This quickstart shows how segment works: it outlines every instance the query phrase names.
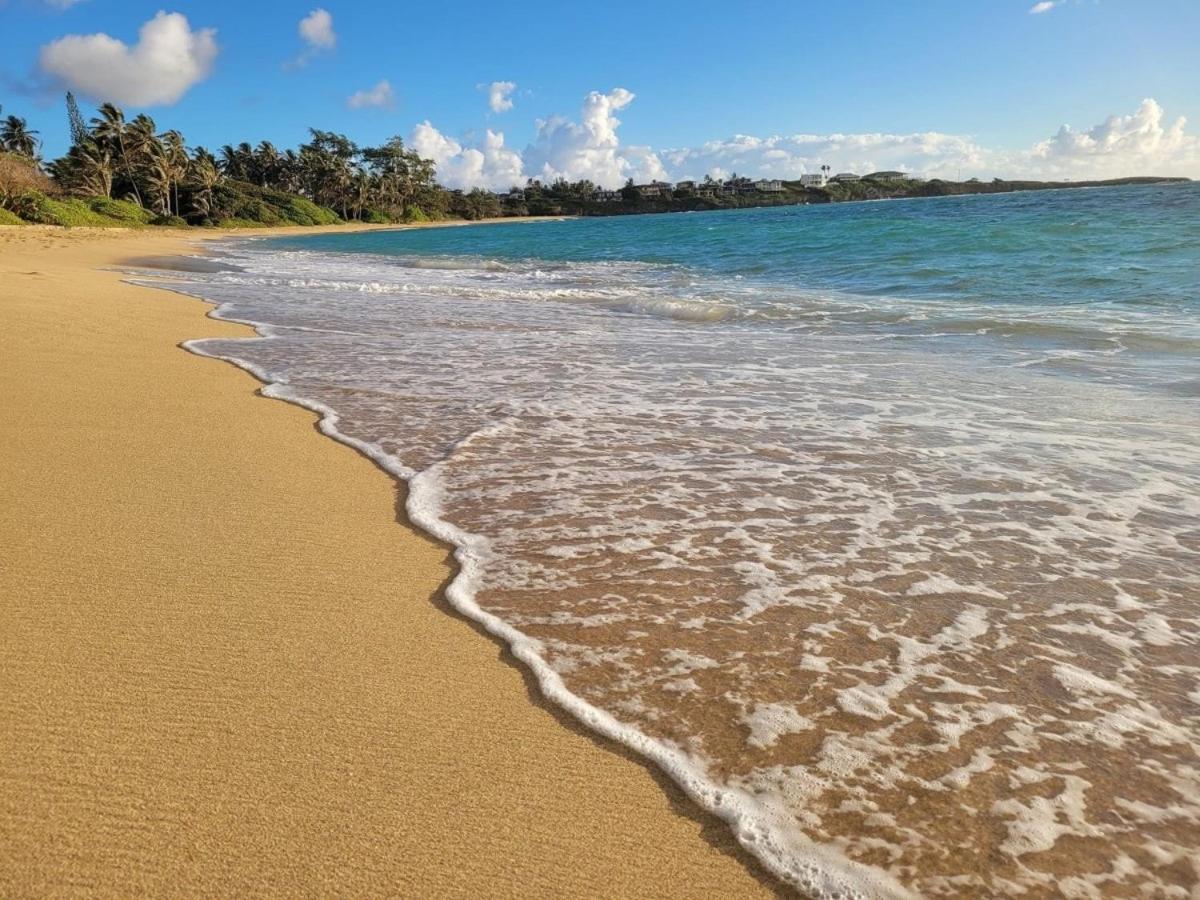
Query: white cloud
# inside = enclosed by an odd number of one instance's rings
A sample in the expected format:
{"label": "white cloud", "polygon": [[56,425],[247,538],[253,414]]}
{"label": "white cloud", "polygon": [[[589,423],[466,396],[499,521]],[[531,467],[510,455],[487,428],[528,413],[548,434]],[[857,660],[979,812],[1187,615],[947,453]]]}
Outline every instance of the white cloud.
{"label": "white cloud", "polygon": [[627,179],[647,180],[666,174],[656,154],[647,147],[621,148],[617,132],[620,122],[615,113],[627,107],[636,95],[623,88],[616,88],[608,93],[592,91],[585,98],[581,112],[581,122],[577,123],[558,117],[538,121],[536,138],[523,154],[527,172],[548,182],[560,177],[573,181],[587,179],[606,187],[617,187]]}
{"label": "white cloud", "polygon": [[449,187],[502,189],[530,178],[579,180],[586,178],[606,187],[616,187],[631,177],[637,182],[737,175],[791,179],[829,164],[836,172],[866,173],[883,170],[896,170],[945,179],[1006,177],[1011,179],[1080,180],[1145,175],[1200,177],[1200,138],[1188,134],[1183,117],[1167,123],[1163,109],[1152,99],[1144,100],[1133,114],[1113,117],[1082,131],[1064,125],[1055,135],[1021,150],[988,149],[972,137],[941,132],[830,134],[805,134],[765,137],[738,135],[693,147],[660,150],[646,146],[621,146],[616,113],[632,103],[633,93],[619,88],[607,93],[593,92],[585,99],[579,123],[556,117],[538,121],[536,139],[520,153],[504,146],[503,133],[488,131],[480,146],[468,146],[444,135],[427,121],[416,127],[410,145],[438,164],[439,178]]}
{"label": "white cloud", "polygon": [[44,0],[47,6],[49,6],[55,9],[64,10],[73,6],[82,1],[83,0]]}
{"label": "white cloud", "polygon": [[1060,4],[1062,0],[1042,0],[1033,5],[1028,12],[1032,15],[1039,15],[1050,11]]}
{"label": "white cloud", "polygon": [[396,103],[395,93],[388,80],[383,79],[369,89],[357,91],[347,98],[347,106],[352,109],[371,108],[395,109]]}
{"label": "white cloud", "polygon": [[1154,99],[1147,97],[1131,115],[1113,116],[1085,131],[1075,131],[1070,125],[1063,125],[1054,136],[1009,159],[1001,158],[1008,166],[1023,165],[1044,177],[1099,178],[1138,175],[1178,175],[1193,177],[1200,175],[1200,138],[1186,133],[1186,119],[1182,116],[1167,124],[1164,111]]}
{"label": "white cloud", "polygon": [[493,113],[501,113],[513,109],[514,103],[511,97],[517,86],[513,81],[496,81],[486,85],[481,85],[480,88],[486,88],[488,95],[488,104]]}
{"label": "white cloud", "polygon": [[423,157],[433,160],[437,165],[439,182],[448,187],[466,189],[477,187],[499,190],[522,184],[526,180],[521,154],[504,146],[504,134],[487,129],[480,147],[466,147],[441,133],[429,121],[417,125],[410,138],[409,144]]}
{"label": "white cloud", "polygon": [[593,91],[585,98],[579,124],[560,117],[538,120],[535,140],[521,153],[504,146],[503,133],[488,131],[480,147],[467,147],[444,135],[427,121],[418,125],[410,140],[413,147],[438,164],[439,178],[449,187],[481,186],[498,189],[524,182],[529,176],[551,181],[560,177],[573,181],[587,179],[606,187],[620,186],[628,178],[647,180],[664,177],[666,173],[656,153],[649,147],[621,147],[617,133],[620,122],[614,113],[631,103],[635,95],[622,87],[607,93]]}
{"label": "white cloud", "polygon": [[1147,99],[1130,115],[1109,117],[1105,122],[1080,132],[1065,124],[1053,137],[1016,151],[985,148],[971,137],[938,132],[899,134],[880,133],[778,136],[765,138],[742,135],[696,147],[658,152],[674,178],[726,177],[733,172],[748,176],[793,179],[826,163],[838,171],[865,173],[883,170],[896,170],[949,179],[976,177],[1085,180],[1144,175],[1200,176],[1200,139],[1187,134],[1183,117],[1167,123],[1162,109],[1154,99]]}
{"label": "white cloud", "polygon": [[43,72],[73,89],[100,101],[136,106],[172,104],[194,85],[208,76],[218,52],[214,28],[192,30],[185,15],[161,12],[141,26],[137,43],[131,46],[104,33],[64,36],[42,47],[38,61]]}
{"label": "white cloud", "polygon": [[297,32],[306,45],[306,49],[293,59],[284,64],[284,69],[294,69],[306,66],[318,54],[333,50],[337,43],[337,36],[334,28],[332,15],[323,8],[316,8],[298,22]]}
{"label": "white cloud", "polygon": [[661,155],[676,178],[699,178],[711,173],[714,177],[727,177],[734,173],[755,177],[797,179],[801,174],[818,171],[821,165],[828,164],[838,170],[862,173],[884,170],[932,172],[955,178],[959,169],[973,171],[983,164],[985,151],[970,138],[937,132],[920,132],[907,134],[879,133],[775,136],[763,138],[740,134],[725,140],[711,141],[698,147],[662,151]]}
{"label": "white cloud", "polygon": [[332,49],[336,46],[337,38],[333,26],[332,14],[322,8],[318,8],[299,21],[298,32],[304,41],[314,50],[327,50]]}

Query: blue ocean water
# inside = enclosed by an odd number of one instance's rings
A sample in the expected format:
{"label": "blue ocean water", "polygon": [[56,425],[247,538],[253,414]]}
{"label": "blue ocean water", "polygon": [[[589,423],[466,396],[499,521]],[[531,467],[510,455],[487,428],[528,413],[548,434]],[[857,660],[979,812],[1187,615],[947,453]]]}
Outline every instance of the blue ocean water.
{"label": "blue ocean water", "polygon": [[1200,337],[1200,185],[1188,184],[312,236],[226,243],[219,252],[237,271],[181,275],[180,289],[218,302],[220,315],[257,324],[259,339],[193,341],[192,350],[238,362],[270,384],[266,392],[319,410],[325,428],[409,482],[412,520],[458,547],[450,601],[508,642],[554,701],[657,762],[786,882],[818,894],[959,896],[1197,890],[1200,852]]}

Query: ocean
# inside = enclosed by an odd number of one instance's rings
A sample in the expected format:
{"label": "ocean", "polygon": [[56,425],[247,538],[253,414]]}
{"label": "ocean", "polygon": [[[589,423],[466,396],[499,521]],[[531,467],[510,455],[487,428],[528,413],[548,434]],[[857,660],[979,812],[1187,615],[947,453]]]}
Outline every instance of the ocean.
{"label": "ocean", "polygon": [[216,246],[221,271],[176,273],[173,287],[217,303],[219,317],[255,324],[260,338],[193,340],[188,348],[245,366],[267,384],[266,392],[319,411],[323,429],[407,481],[410,519],[455,547],[460,569],[448,599],[511,646],[553,702],[659,764],[785,882],[819,896],[1195,895],[1200,878],[1200,191],[1198,183],[227,241]]}

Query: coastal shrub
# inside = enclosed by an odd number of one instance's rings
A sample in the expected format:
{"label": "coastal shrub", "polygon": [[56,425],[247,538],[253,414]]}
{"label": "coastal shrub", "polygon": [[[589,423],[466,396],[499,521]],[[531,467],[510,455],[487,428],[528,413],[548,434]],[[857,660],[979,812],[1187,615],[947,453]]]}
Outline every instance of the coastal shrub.
{"label": "coastal shrub", "polygon": [[[210,212],[204,219],[222,224],[227,220],[238,220],[255,225],[322,225],[335,224],[341,221],[340,217],[331,210],[320,206],[305,198],[242,181],[228,180],[214,188]],[[231,227],[251,227],[245,225]]]}
{"label": "coastal shrub", "polygon": [[181,217],[172,215],[158,215],[150,220],[150,224],[157,226],[176,227],[184,227],[188,224],[186,220]]}
{"label": "coastal shrub", "polygon": [[293,196],[288,199],[287,204],[284,209],[285,216],[292,222],[299,225],[329,225],[336,224],[341,221],[339,216],[331,210],[320,206],[304,197]]}
{"label": "coastal shrub", "polygon": [[360,219],[361,222],[369,224],[388,224],[392,220],[379,210],[370,209],[364,212]]}
{"label": "coastal shrub", "polygon": [[54,225],[66,227],[103,227],[124,224],[94,212],[85,201],[77,198],[61,199],[50,198],[38,191],[28,191],[16,200],[13,211],[26,221],[38,224]]}
{"label": "coastal shrub", "polygon": [[18,198],[30,192],[35,192],[44,195],[54,193],[54,183],[28,158],[15,154],[0,151],[0,208],[15,212],[15,204]]}
{"label": "coastal shrub", "polygon": [[415,206],[410,206],[405,211],[404,218],[404,222],[409,223],[417,223],[429,221],[429,218],[421,207]]}
{"label": "coastal shrub", "polygon": [[4,208],[0,207],[0,225],[19,225],[23,224],[23,220],[14,213]]}
{"label": "coastal shrub", "polygon": [[92,210],[100,215],[129,226],[134,226],[148,224],[152,218],[152,214],[134,202],[101,197],[90,198],[87,202]]}

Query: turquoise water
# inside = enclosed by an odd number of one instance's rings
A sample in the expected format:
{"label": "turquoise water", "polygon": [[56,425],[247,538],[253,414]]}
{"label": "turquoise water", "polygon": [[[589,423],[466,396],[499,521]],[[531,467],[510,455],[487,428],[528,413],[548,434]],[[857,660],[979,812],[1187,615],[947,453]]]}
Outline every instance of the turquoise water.
{"label": "turquoise water", "polygon": [[192,349],[251,368],[275,395],[320,411],[323,429],[408,481],[411,520],[455,546],[460,571],[448,591],[450,602],[507,642],[554,702],[660,765],[784,881],[818,894],[966,896],[1143,893],[1186,896],[1200,883],[1200,442],[1200,186],[1172,185],[696,214],[542,222],[230,242],[220,253],[236,270],[182,275],[181,289],[220,303],[219,315],[257,324],[259,339],[194,341]]}
{"label": "turquoise water", "polygon": [[394,255],[471,255],[514,260],[532,257],[555,261],[637,261],[684,266],[720,276],[741,276],[856,294],[1021,303],[1148,304],[1170,310],[1197,309],[1197,256],[1200,251],[1200,183],[1038,192],[682,214],[598,218],[560,222],[515,223],[515,228],[331,234],[277,241],[277,245],[309,249]]}

